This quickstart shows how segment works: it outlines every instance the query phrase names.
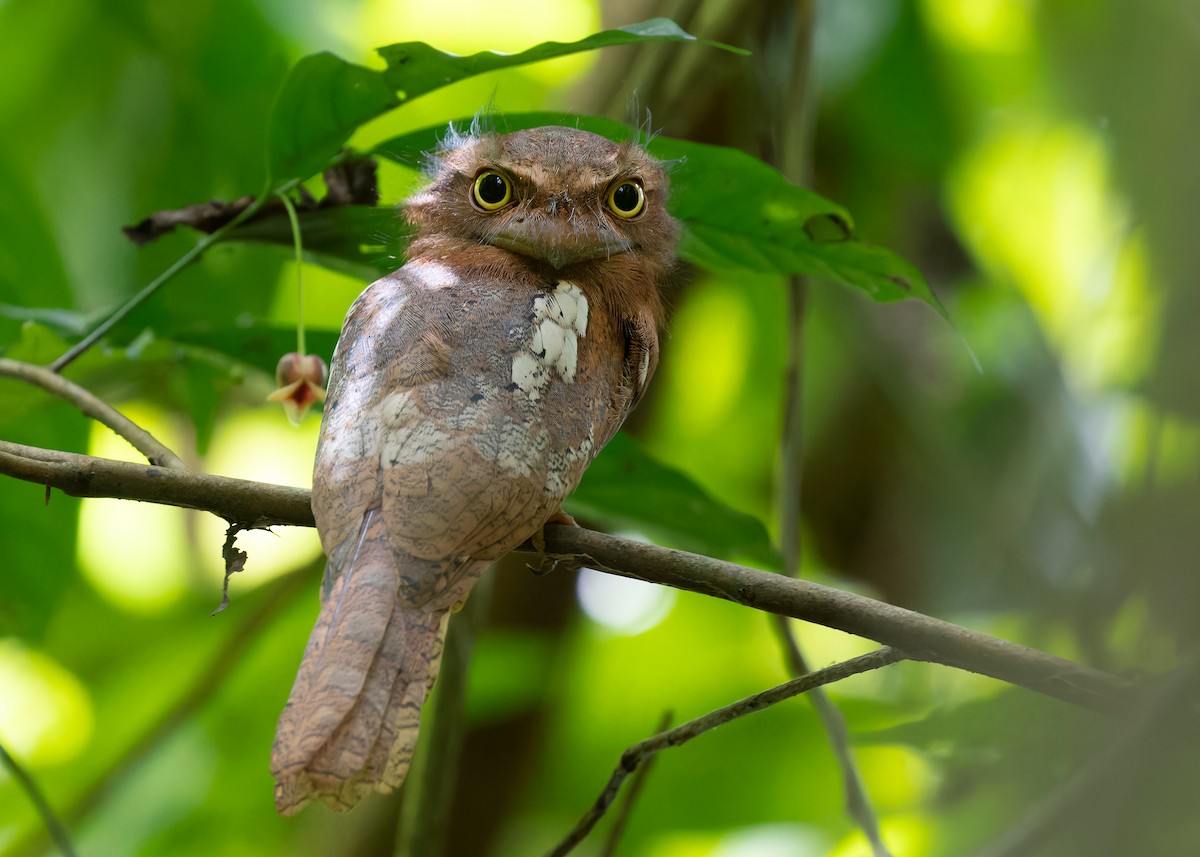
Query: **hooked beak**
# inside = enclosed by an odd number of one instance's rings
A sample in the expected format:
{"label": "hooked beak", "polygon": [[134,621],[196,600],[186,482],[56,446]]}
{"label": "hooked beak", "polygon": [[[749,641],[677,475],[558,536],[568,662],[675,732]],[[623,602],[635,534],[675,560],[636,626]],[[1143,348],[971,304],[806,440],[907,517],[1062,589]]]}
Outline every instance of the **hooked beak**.
{"label": "hooked beak", "polygon": [[499,232],[483,237],[485,242],[549,264],[557,270],[575,263],[613,256],[630,251],[630,242],[614,232],[606,235],[593,232],[573,233],[563,236],[549,233],[561,231],[566,225],[560,221],[548,228],[531,227],[528,223],[509,223]]}

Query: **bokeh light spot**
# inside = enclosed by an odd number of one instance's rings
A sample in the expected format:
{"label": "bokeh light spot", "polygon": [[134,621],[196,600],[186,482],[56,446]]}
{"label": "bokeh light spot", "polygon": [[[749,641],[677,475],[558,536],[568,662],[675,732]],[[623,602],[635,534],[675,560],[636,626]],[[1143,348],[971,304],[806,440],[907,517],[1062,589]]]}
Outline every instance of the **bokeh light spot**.
{"label": "bokeh light spot", "polygon": [[1034,32],[1030,0],[924,0],[922,7],[926,20],[935,34],[948,46],[965,51],[989,53],[1015,53],[1025,50],[1032,41]]}
{"label": "bokeh light spot", "polygon": [[950,201],[958,226],[977,259],[995,278],[1013,283],[1026,298],[1050,338],[1060,348],[1073,379],[1087,389],[1138,377],[1147,358],[1154,315],[1148,288],[1145,256],[1139,235],[1130,232],[1128,206],[1113,189],[1108,154],[1102,139],[1089,128],[1028,117],[1004,122],[966,153],[950,176]]}
{"label": "bokeh light spot", "polygon": [[[320,420],[319,413],[310,412],[298,426],[289,425],[282,412],[274,408],[241,411],[219,422],[215,429],[207,460],[207,468],[212,473],[283,485],[310,487]],[[239,533],[236,546],[249,554],[245,573],[236,577],[239,586],[258,586],[313,559],[322,552],[315,529],[299,527],[281,527],[276,531],[253,530]],[[226,522],[207,514],[198,522],[197,535],[200,544],[214,546],[201,554],[201,564],[205,572],[217,581],[225,574],[219,548],[225,537]]]}
{"label": "bokeh light spot", "polygon": [[0,741],[18,759],[27,765],[40,766],[59,764],[75,758],[85,747],[92,733],[94,720],[92,703],[86,688],[73,674],[47,655],[29,648],[16,639],[0,639]]}
{"label": "bokeh light spot", "polygon": [[724,837],[718,847],[711,853],[711,857],[819,857],[827,852],[829,844],[827,835],[816,829],[798,824],[772,824],[757,826],[736,831]]}
{"label": "bokeh light spot", "polygon": [[[80,570],[101,595],[116,605],[133,612],[156,613],[180,599],[187,587],[185,512],[175,507],[113,499],[86,498],[81,503],[77,548]],[[148,404],[134,402],[120,406],[123,413],[172,449],[181,450],[181,437],[161,410]],[[144,463],[145,459],[125,441],[97,423],[91,430],[89,453],[94,456]]]}
{"label": "bokeh light spot", "polygon": [[659,383],[660,394],[667,400],[663,408],[664,412],[688,415],[678,428],[696,436],[708,435],[716,424],[727,419],[728,410],[742,390],[749,353],[752,322],[744,300],[733,290],[722,283],[707,281],[693,285],[686,300],[677,312],[672,326],[676,333],[671,342],[671,364],[667,366]]}
{"label": "bokeh light spot", "polygon": [[[452,15],[440,4],[417,1],[368,0],[362,8],[360,32],[370,33],[374,45],[418,40],[427,42],[440,50],[465,54],[488,50],[511,52],[521,51],[547,40],[568,42],[583,38],[599,28],[599,13],[595,0],[559,0],[551,4],[538,0],[511,0],[500,6],[488,0],[456,0]],[[595,60],[592,55],[580,54],[529,66],[522,72],[550,84],[560,84],[578,75]]]}
{"label": "bokeh light spot", "polygon": [[662,586],[584,568],[580,570],[577,580],[577,596],[582,609],[589,618],[609,631],[625,635],[635,635],[651,629],[665,619],[675,601],[674,591]]}

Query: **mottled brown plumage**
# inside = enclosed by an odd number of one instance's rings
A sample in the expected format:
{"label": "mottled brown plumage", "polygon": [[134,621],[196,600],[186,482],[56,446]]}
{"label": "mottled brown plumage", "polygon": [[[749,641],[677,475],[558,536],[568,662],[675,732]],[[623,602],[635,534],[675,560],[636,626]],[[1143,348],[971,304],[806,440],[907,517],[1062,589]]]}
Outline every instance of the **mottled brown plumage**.
{"label": "mottled brown plumage", "polygon": [[422,703],[437,673],[447,616],[491,563],[539,531],[640,398],[658,362],[658,330],[665,320],[661,286],[674,265],[675,223],[664,210],[668,182],[661,166],[635,145],[614,143],[585,131],[554,127],[456,139],[439,158],[433,183],[408,202],[406,215],[418,230],[406,265],[366,289],[348,312],[334,358],[314,474],[313,508],[328,561],[320,614],[279,726],[272,757],[278,809],[291,814],[315,798],[345,810],[371,790],[390,791],[402,783],[413,752]]}

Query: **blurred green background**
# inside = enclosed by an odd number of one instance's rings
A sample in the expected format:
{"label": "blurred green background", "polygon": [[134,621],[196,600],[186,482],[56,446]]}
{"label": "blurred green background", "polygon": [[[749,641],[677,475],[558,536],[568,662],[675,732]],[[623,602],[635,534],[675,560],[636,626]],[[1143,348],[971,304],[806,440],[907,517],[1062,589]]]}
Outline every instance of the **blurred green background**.
{"label": "blurred green background", "polygon": [[[853,211],[861,235],[915,262],[947,306],[954,328],[916,302],[883,306],[819,281],[809,289],[805,350],[804,575],[1133,676],[1168,671],[1193,644],[1200,615],[1200,296],[1196,206],[1200,198],[1200,4],[1166,0],[830,0],[816,4],[811,186]],[[112,500],[79,501],[0,479],[0,741],[28,768],[69,823],[81,855],[390,855],[400,797],[375,798],[345,817],[315,807],[293,820],[274,814],[268,759],[273,731],[316,611],[320,558],[314,533],[288,529],[240,537],[251,559],[219,616],[222,522],[206,515]],[[0,0],[0,345],[8,356],[41,362],[172,263],[196,238],[177,232],[139,250],[119,230],[156,210],[256,192],[262,184],[266,116],[290,63],[319,49],[370,65],[374,46],[419,39],[451,51],[514,50],[666,14],[697,35],[745,46],[765,58],[793,3],[560,1],[204,0],[187,4],[146,0]],[[450,854],[518,857],[545,852],[590,805],[625,747],[651,734],[666,709],[685,720],[785,679],[784,661],[767,617],[730,604],[589,573],[534,578],[518,561],[500,568],[470,677],[468,733],[451,820]],[[970,854],[1023,820],[1124,733],[1140,743],[1083,784],[1085,800],[1061,810],[1030,854],[1200,854],[1195,730],[1140,732],[997,683],[932,665],[904,664],[834,685],[887,839],[897,857]],[[67,373],[146,425],[199,469],[246,478],[308,486],[318,415],[294,429],[264,397],[274,383],[262,370],[171,339],[205,325],[221,331],[295,323],[295,270],[284,248],[230,243],[211,250]],[[780,279],[697,275],[680,294],[656,383],[629,427],[651,454],[773,532],[786,348],[786,294]],[[834,758],[807,703],[796,699],[663,754],[646,784],[618,853],[632,857],[848,857],[869,851],[844,814]],[[762,63],[693,44],[587,54],[479,77],[419,99],[358,132],[362,146],[492,105],[500,112],[553,108],[625,119],[632,90],[665,135],[749,147],[777,117]],[[137,461],[127,444],[33,389],[0,379],[0,438]],[[0,771],[0,856],[47,853],[38,817],[13,779]],[[304,314],[312,330],[334,332],[363,281],[306,265]],[[871,648],[835,631],[797,626],[812,662],[820,666]],[[382,166],[383,201],[396,203],[420,181],[416,171]],[[577,853],[600,855],[601,834]]]}

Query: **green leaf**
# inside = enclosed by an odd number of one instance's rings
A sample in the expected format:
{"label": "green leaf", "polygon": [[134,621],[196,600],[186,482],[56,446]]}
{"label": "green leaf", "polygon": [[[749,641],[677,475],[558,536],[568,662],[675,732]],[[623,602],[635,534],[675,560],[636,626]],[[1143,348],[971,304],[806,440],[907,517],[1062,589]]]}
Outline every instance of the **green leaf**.
{"label": "green leaf", "polygon": [[[279,357],[296,349],[296,330],[294,326],[286,327],[263,325],[250,325],[179,332],[173,339],[173,343],[190,348],[211,351],[273,376]],[[329,362],[339,334],[335,331],[307,329],[306,344],[308,352],[319,356]]]}
{"label": "green leaf", "polygon": [[[103,399],[117,404],[134,389],[175,409],[188,412],[197,430],[197,446],[203,451],[214,424],[217,406],[226,390],[242,382],[249,368],[273,376],[279,356],[295,349],[295,327],[231,326],[220,328],[199,327],[184,331],[170,339],[156,337],[146,332],[125,348],[91,349],[67,369],[66,376]],[[61,401],[31,384],[0,377],[0,426],[7,432]],[[52,330],[34,322],[25,323],[21,339],[4,354],[10,358],[44,365],[63,351],[67,343]],[[309,349],[328,360],[338,337],[336,332],[315,330],[307,333]],[[78,420],[86,426],[86,418],[78,414]]]}
{"label": "green leaf", "polygon": [[545,42],[519,53],[480,52],[466,57],[444,52],[422,42],[399,43],[377,49],[387,66],[382,72],[351,64],[327,51],[302,58],[286,77],[268,126],[268,172],[273,186],[308,177],[324,168],[359,126],[414,98],[450,84],[483,73],[605,47],[656,41],[694,41],[742,54],[746,51],[718,43],[699,40],[668,19],[659,18],[613,30],[602,31],[572,43]]}
{"label": "green leaf", "polygon": [[774,168],[739,150],[661,137],[651,143],[650,150],[658,158],[679,162],[672,172],[671,212],[685,225],[678,249],[681,257],[712,271],[793,274],[822,277],[865,293],[871,300],[886,302],[911,297],[924,301],[944,316],[944,310],[920,272],[897,254],[857,239],[849,211],[810,190],[791,183]]}
{"label": "green leaf", "polygon": [[341,148],[359,126],[402,103],[382,72],[349,63],[331,53],[322,52],[304,57],[292,68],[284,82],[268,124],[267,145],[267,163],[270,180],[275,186],[294,179],[303,179],[322,170]]}
{"label": "green leaf", "polygon": [[[7,535],[4,550],[4,593],[0,601],[0,637],[16,634],[33,638],[41,634],[63,595],[77,574],[76,551],[78,500],[56,492],[49,495],[43,486],[11,478],[0,478],[0,512]],[[85,452],[89,429],[88,421],[62,402],[45,396],[42,403],[47,406],[42,412],[24,414],[21,420],[5,425],[4,440],[53,449]]]}
{"label": "green leaf", "polygon": [[[35,321],[26,321],[21,326],[19,339],[4,351],[4,356],[10,359],[38,365],[47,365],[68,349],[69,344],[52,328]],[[8,431],[10,427],[21,425],[30,414],[60,400],[32,384],[11,378],[0,378],[0,426]],[[69,367],[65,375],[78,384],[80,377],[115,362],[110,352],[92,349]]]}
{"label": "green leaf", "polygon": [[486,51],[464,56],[441,51],[423,42],[399,43],[379,48],[378,52],[388,64],[384,74],[403,100],[407,100],[469,77],[501,69],[607,47],[627,45],[650,41],[694,41],[742,54],[746,51],[716,42],[702,42],[667,18],[657,18],[629,26],[597,33],[575,42],[568,43],[548,41],[517,53]]}
{"label": "green leaf", "polygon": [[[298,212],[304,255],[307,261],[369,282],[399,267],[412,230],[393,206],[375,207],[360,205],[350,205]],[[281,215],[254,220],[231,233],[229,240],[258,241],[293,248],[293,240],[290,225],[286,216]]]}
{"label": "green leaf", "polygon": [[750,560],[769,567],[778,567],[778,557],[762,524],[757,518],[733,509],[712,496],[683,473],[660,463],[646,454],[636,442],[619,432],[587,470],[579,487],[567,500],[565,506],[569,513],[612,529],[633,529],[670,545],[719,558]]}

